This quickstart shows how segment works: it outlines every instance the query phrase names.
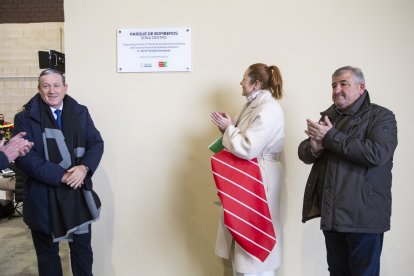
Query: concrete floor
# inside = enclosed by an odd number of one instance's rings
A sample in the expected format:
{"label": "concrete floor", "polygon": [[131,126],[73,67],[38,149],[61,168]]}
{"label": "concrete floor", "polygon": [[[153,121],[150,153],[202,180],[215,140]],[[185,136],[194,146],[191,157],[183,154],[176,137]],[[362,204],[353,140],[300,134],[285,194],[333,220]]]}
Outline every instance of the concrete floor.
{"label": "concrete floor", "polygon": [[[34,276],[38,275],[37,268],[37,263],[36,256],[31,237],[30,231],[20,216],[16,216],[9,219],[0,219],[0,275],[5,276]],[[60,252],[64,276],[72,275],[70,269],[69,248],[67,242],[62,242],[60,245]]]}

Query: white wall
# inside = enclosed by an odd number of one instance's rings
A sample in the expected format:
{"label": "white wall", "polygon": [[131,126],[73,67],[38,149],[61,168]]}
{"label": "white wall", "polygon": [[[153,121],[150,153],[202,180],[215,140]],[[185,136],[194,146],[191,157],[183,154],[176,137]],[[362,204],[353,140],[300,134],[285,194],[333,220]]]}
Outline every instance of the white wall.
{"label": "white wall", "polygon": [[[218,214],[216,191],[210,172],[208,144],[219,134],[208,119],[211,110],[225,110],[234,115],[243,103],[239,83],[247,66],[257,62],[279,65],[284,78],[286,96],[282,102],[286,114],[287,138],[283,158],[286,174],[283,190],[282,214],[284,225],[284,260],[279,275],[327,275],[324,243],[318,220],[301,224],[301,208],[304,185],[310,168],[297,159],[297,146],[304,137],[305,118],[317,119],[319,112],[331,104],[330,92],[331,72],[344,65],[359,66],[364,72],[372,100],[393,110],[397,116],[399,131],[399,145],[395,154],[392,230],[386,233],[382,261],[382,275],[412,275],[413,240],[411,214],[414,207],[411,178],[413,147],[409,146],[414,137],[411,123],[413,95],[411,82],[414,57],[414,2],[409,0],[289,1],[220,1],[216,0],[204,1],[177,0],[173,1],[89,1],[65,1],[65,43],[69,93],[88,106],[106,142],[105,154],[100,168],[95,175],[95,187],[103,202],[102,219],[94,225],[95,275],[230,275],[231,267],[213,254]],[[190,27],[192,31],[192,73],[116,73],[116,28],[154,28],[158,27]]]}

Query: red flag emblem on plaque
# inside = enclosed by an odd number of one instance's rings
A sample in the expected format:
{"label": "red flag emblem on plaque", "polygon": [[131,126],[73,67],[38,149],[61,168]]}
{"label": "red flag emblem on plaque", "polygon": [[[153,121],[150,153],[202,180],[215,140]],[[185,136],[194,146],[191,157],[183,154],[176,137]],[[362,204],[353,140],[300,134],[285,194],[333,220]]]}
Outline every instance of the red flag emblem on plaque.
{"label": "red flag emblem on plaque", "polygon": [[276,244],[276,237],[269,209],[257,159],[247,160],[239,158],[227,151],[223,150],[211,157],[211,162],[213,175],[224,210],[224,222],[235,240],[243,249],[263,262],[268,256]]}

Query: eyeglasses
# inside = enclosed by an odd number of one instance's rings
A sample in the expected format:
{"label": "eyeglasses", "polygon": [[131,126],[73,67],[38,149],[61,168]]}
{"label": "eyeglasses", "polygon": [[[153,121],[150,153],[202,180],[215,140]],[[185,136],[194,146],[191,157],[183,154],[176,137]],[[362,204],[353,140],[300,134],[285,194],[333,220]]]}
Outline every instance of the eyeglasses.
{"label": "eyeglasses", "polygon": [[39,86],[43,89],[50,89],[52,86],[54,89],[58,89],[63,87],[64,85],[61,83],[54,83],[52,84],[44,83]]}

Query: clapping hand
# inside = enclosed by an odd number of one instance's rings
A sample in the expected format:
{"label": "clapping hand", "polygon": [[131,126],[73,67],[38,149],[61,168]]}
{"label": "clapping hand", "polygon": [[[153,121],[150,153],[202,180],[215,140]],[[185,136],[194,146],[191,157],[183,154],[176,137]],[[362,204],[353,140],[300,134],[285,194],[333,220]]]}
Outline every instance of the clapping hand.
{"label": "clapping hand", "polygon": [[227,113],[223,112],[212,112],[211,115],[211,120],[219,129],[223,134],[225,130],[226,130],[226,128],[232,124],[232,119]]}
{"label": "clapping hand", "polygon": [[20,132],[10,139],[8,143],[5,142],[7,141],[3,138],[0,142],[0,151],[4,153],[7,157],[9,162],[13,161],[17,158],[25,155],[30,151],[33,146],[33,142],[29,142],[29,141],[23,138],[26,134],[25,132]]}
{"label": "clapping hand", "polygon": [[328,117],[324,115],[323,120],[322,120],[318,122],[313,121],[309,119],[305,120],[307,121],[307,130],[305,130],[306,135],[307,134],[310,139],[310,143],[312,151],[315,154],[319,153],[320,151],[324,149],[323,144],[322,146],[322,141],[326,134],[333,126]]}

